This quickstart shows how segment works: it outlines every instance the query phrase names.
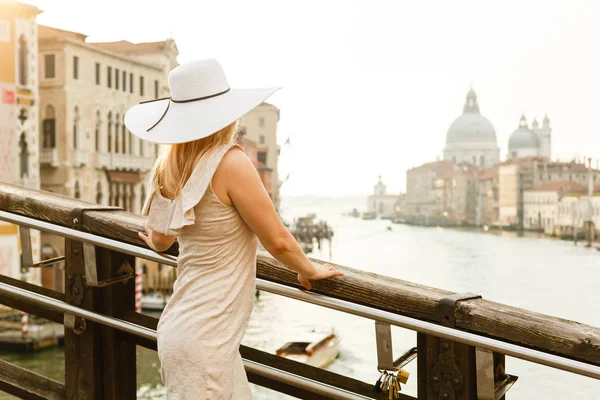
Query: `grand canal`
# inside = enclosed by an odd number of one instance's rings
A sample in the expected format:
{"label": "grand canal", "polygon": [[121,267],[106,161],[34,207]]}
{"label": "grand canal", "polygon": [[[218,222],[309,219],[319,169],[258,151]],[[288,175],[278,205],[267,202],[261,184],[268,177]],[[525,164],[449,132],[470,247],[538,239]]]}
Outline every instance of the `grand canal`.
{"label": "grand canal", "polygon": [[[386,221],[367,221],[341,216],[341,212],[356,208],[363,209],[366,203],[364,198],[321,199],[317,198],[295,198],[282,201],[282,214],[287,220],[313,212],[333,226],[335,233],[331,251],[333,262],[389,276],[458,292],[475,292],[487,299],[600,327],[600,253],[571,243],[541,238],[535,235],[518,236],[514,233],[482,232],[394,225],[391,231],[387,229],[391,224]],[[261,292],[243,343],[272,352],[288,338],[312,331],[327,332],[333,331],[341,337],[341,354],[329,368],[334,371],[373,383],[377,379],[374,325],[371,321]],[[520,376],[519,380],[509,393],[509,399],[597,399],[600,382],[515,359],[507,358],[507,372]],[[154,352],[138,348],[138,398],[164,399],[158,372],[158,358]],[[6,354],[1,357],[59,380],[64,378],[64,360],[62,348],[27,356]],[[393,328],[394,350],[396,355],[415,345],[416,333]],[[416,362],[408,367],[412,375],[404,391],[409,394],[416,394]],[[255,387],[255,399],[278,399],[287,397]],[[329,251],[326,245],[321,254],[318,250],[311,256],[329,260]],[[0,392],[0,399],[12,398]]]}

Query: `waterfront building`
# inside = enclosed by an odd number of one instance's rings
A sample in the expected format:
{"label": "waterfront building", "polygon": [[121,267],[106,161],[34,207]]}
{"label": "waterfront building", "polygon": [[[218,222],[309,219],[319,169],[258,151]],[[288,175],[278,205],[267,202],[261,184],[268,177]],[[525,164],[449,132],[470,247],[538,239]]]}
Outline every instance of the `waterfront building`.
{"label": "waterfront building", "polygon": [[[168,72],[177,65],[178,51],[174,40],[136,44],[125,41],[102,43],[88,43],[84,34],[39,25],[40,87],[40,108],[39,119],[42,129],[39,145],[41,168],[41,188],[46,190],[107,206],[117,206],[139,214],[146,195],[147,181],[160,146],[140,140],[128,132],[123,121],[125,113],[130,107],[140,102],[168,96]],[[43,234],[42,239],[42,252],[46,259],[63,253],[63,241],[52,235]],[[49,272],[43,278],[43,285],[54,288],[63,280]]]}
{"label": "waterfront building", "polygon": [[277,127],[280,117],[280,112],[278,108],[271,104],[264,102],[252,110],[242,118],[243,125],[245,129],[245,137],[256,144],[257,158],[259,163],[258,170],[268,191],[274,204],[276,209],[279,209],[280,198],[279,193],[280,182],[278,172],[278,160],[280,148],[277,142]]}
{"label": "waterfront building", "polygon": [[475,225],[480,226],[484,226],[491,227],[498,219],[498,211],[499,207],[498,194],[498,170],[497,165],[493,167],[484,169],[479,174],[476,179],[476,210]]}
{"label": "waterfront building", "polygon": [[[0,30],[0,181],[36,189],[40,189],[39,151],[38,147],[39,129],[38,119],[39,109],[38,50],[38,29],[35,17],[42,12],[38,8],[11,0],[1,2]],[[16,278],[24,278],[33,282],[39,282],[39,269],[34,269],[26,273],[21,267],[20,244],[17,226],[0,222],[0,275]],[[32,230],[31,234],[33,262],[40,261],[40,233]]]}
{"label": "waterfront building", "polygon": [[499,148],[497,142],[495,129],[487,118],[480,114],[480,110],[475,91],[472,88],[467,94],[463,110],[463,114],[454,120],[447,131],[444,153],[444,159],[452,162],[456,164],[467,163],[481,167],[489,167],[495,164],[499,161]]}
{"label": "waterfront building", "polygon": [[528,157],[508,160],[498,165],[499,212],[497,226],[508,227],[522,229],[524,225],[523,193],[537,186],[554,182],[568,181],[586,185],[590,179],[593,183],[600,182],[600,169],[590,169],[582,162],[573,161],[568,163],[562,162],[549,162],[546,157]]}
{"label": "waterfront building", "polygon": [[[247,137],[246,128],[243,127],[238,138],[239,143],[250,160],[258,172],[262,183],[266,190],[270,198],[273,198],[273,186],[272,169],[266,165],[267,158],[261,155],[261,159],[258,158],[259,152],[257,143]],[[263,145],[260,149],[264,149]],[[264,154],[265,150],[261,153]]]}
{"label": "waterfront building", "polygon": [[576,192],[583,192],[587,186],[576,182],[568,181],[558,181],[534,187],[531,189],[524,191],[523,200],[524,215],[523,228],[527,230],[537,230],[542,231],[547,234],[553,234],[558,216],[558,205],[566,194],[570,194]]}
{"label": "waterfront building", "polygon": [[452,171],[439,174],[434,181],[434,188],[437,206],[436,207],[445,225],[474,225],[476,222],[476,214],[477,188],[476,181],[478,170],[469,164],[463,164]]}
{"label": "waterfront building", "polygon": [[433,224],[442,221],[443,212],[436,198],[435,183],[438,176],[442,174],[454,171],[458,167],[450,160],[443,160],[423,164],[418,167],[410,169],[406,172],[407,191],[406,192],[406,203],[405,207],[407,215],[407,221],[414,223],[429,224]]}
{"label": "waterfront building", "polygon": [[508,143],[508,158],[538,157],[536,156],[544,157],[548,160],[551,160],[552,138],[552,130],[550,126],[550,120],[546,115],[543,120],[541,128],[535,118],[532,124],[532,128],[529,128],[526,118],[523,114],[520,120],[518,129],[513,132],[510,137]]}
{"label": "waterfront building", "polygon": [[369,213],[375,213],[377,218],[392,219],[396,213],[397,207],[399,207],[399,195],[391,194],[387,194],[386,186],[382,181],[382,177],[379,175],[377,184],[375,185],[373,194],[369,196],[367,200]]}
{"label": "waterfront building", "polygon": [[557,205],[557,214],[556,223],[553,234],[563,238],[582,237],[587,237],[591,232],[592,236],[592,240],[600,235],[600,185],[595,185],[592,192],[589,188],[584,188],[566,193]]}

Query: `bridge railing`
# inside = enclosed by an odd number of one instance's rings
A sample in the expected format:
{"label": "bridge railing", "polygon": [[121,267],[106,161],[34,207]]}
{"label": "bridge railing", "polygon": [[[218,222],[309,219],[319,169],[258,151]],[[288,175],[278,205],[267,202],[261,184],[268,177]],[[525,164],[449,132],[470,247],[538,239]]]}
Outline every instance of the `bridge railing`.
{"label": "bridge railing", "polygon": [[[345,275],[339,279],[313,282],[313,292],[303,291],[296,280],[296,274],[265,253],[260,253],[257,262],[257,287],[266,291],[374,320],[377,340],[378,368],[391,370],[417,356],[418,399],[501,399],[517,378],[505,372],[503,356],[507,355],[591,377],[600,380],[600,329],[594,327],[485,300],[475,294],[458,294],[341,266]],[[2,361],[0,367],[0,389],[27,398],[50,398],[135,399],[135,345],[156,349],[156,318],[135,312],[133,267],[136,256],[175,267],[177,246],[160,255],[147,248],[136,234],[143,229],[143,217],[120,210],[111,210],[71,198],[0,183],[0,219],[20,226],[23,239],[29,227],[65,237],[65,294],[0,275],[0,303],[65,325],[65,348],[66,368],[64,385]],[[250,382],[301,398],[331,398],[335,399],[388,398],[388,393],[374,393],[372,384],[296,362],[245,346],[240,347]],[[417,349],[396,360],[392,359],[390,324],[417,331]],[[413,398],[401,393],[402,400]]]}

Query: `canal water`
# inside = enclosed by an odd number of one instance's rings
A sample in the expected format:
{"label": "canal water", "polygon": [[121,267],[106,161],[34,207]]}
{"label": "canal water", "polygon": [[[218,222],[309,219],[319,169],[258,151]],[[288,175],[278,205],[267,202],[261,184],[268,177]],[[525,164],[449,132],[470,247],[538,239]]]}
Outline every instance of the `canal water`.
{"label": "canal water", "polygon": [[[366,198],[293,198],[282,201],[282,215],[286,220],[312,213],[327,221],[335,230],[330,261],[372,272],[457,292],[475,292],[487,299],[600,327],[600,252],[565,242],[532,235],[519,236],[514,233],[491,232],[485,233],[470,230],[412,227],[379,220],[365,221],[340,215],[345,211],[366,206]],[[243,343],[272,353],[289,338],[313,331],[327,333],[334,331],[340,338],[340,356],[328,369],[371,383],[377,379],[375,329],[372,321],[261,292]],[[507,396],[511,399],[599,399],[600,386],[598,381],[507,357],[507,372],[520,377]],[[158,372],[159,362],[155,353],[138,347],[138,399],[165,399]],[[64,377],[64,359],[62,348],[31,355],[0,354],[0,357],[58,380]],[[416,333],[393,327],[393,347],[395,356],[416,345]],[[403,392],[416,396],[416,361],[406,367],[412,374]],[[253,387],[255,399],[285,399],[289,397],[260,388]],[[316,250],[311,256],[329,260],[330,249],[325,245],[321,251]],[[12,398],[0,392],[0,399]]]}

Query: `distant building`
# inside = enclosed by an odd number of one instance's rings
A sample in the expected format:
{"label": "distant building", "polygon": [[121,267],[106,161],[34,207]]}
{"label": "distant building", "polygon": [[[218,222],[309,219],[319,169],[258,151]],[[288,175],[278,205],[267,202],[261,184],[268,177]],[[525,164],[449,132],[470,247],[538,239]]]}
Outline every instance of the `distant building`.
{"label": "distant building", "polygon": [[[84,34],[39,25],[40,83],[40,108],[39,119],[42,129],[39,142],[42,189],[103,205],[121,207],[135,213],[139,213],[147,193],[147,182],[160,146],[141,140],[128,132],[123,121],[126,111],[138,102],[169,96],[168,72],[177,65],[178,50],[173,40],[136,44],[125,41],[102,43],[88,43]],[[64,241],[54,235],[42,234],[42,252],[46,259],[62,253]],[[57,288],[61,281],[54,269],[43,270],[43,286]]]}
{"label": "distant building", "polygon": [[407,188],[405,206],[408,221],[413,223],[432,224],[436,221],[443,221],[443,211],[436,196],[435,183],[436,179],[442,174],[454,171],[458,167],[450,160],[444,160],[427,163],[415,168],[409,169],[406,173]]}
{"label": "distant building", "polygon": [[592,182],[600,182],[600,170],[592,169],[590,173],[587,166],[583,163],[574,161],[569,163],[557,162],[550,162],[544,157],[528,157],[508,160],[498,165],[499,217],[496,224],[503,227],[510,227],[518,229],[524,229],[524,202],[523,193],[535,187],[548,183],[564,181],[568,181],[586,185],[591,176]]}
{"label": "distant building", "polygon": [[552,139],[552,130],[550,126],[550,122],[547,116],[543,119],[542,127],[539,127],[538,121],[534,119],[531,130],[529,127],[526,118],[522,114],[518,129],[511,134],[508,144],[508,154],[507,158],[511,159],[529,157],[544,157],[549,160],[551,159]]}
{"label": "distant building", "polygon": [[383,184],[381,176],[379,176],[377,184],[374,187],[374,191],[373,195],[369,196],[367,200],[368,204],[368,211],[374,213],[379,218],[392,219],[396,213],[396,208],[398,207],[399,195],[387,194],[386,189],[386,185]]}
{"label": "distant building", "polygon": [[[258,169],[263,179],[270,179],[270,185],[270,189],[267,189],[276,208],[278,209],[280,200],[279,195],[279,188],[280,184],[278,170],[279,145],[277,143],[277,127],[280,116],[280,112],[278,108],[271,104],[264,102],[245,115],[242,119],[245,130],[245,137],[249,140],[256,142],[257,158],[260,164]],[[269,186],[265,183],[265,187]]]}
{"label": "distant building", "polygon": [[476,183],[477,187],[476,192],[476,210],[475,225],[480,226],[492,226],[498,219],[499,200],[498,197],[498,168],[496,166],[479,171],[481,172],[477,175]]}
{"label": "distant building", "polygon": [[[35,18],[42,12],[38,8],[12,0],[8,0],[1,3],[2,12],[0,18],[0,181],[36,189],[40,189],[39,154],[38,144],[39,138],[39,126],[38,122],[39,108],[38,51],[38,29]],[[39,282],[39,268],[22,275],[20,254],[21,250],[17,226],[0,222],[0,274],[19,279],[24,277],[33,282]],[[40,239],[39,232],[31,231],[33,262],[40,260]]]}
{"label": "distant building", "polygon": [[446,145],[444,151],[444,159],[452,162],[456,164],[469,163],[475,166],[485,167],[489,167],[495,164],[499,161],[499,148],[497,142],[495,129],[487,118],[480,114],[479,106],[475,92],[472,88],[467,94],[465,104],[463,108],[463,114],[456,119],[450,126],[447,132],[446,139]]}
{"label": "distant building", "polygon": [[565,194],[557,205],[557,216],[553,234],[565,238],[577,236],[583,238],[592,233],[592,240],[600,235],[600,185],[596,185],[593,189],[592,193],[587,189],[576,190]]}
{"label": "distant building", "polygon": [[434,183],[437,208],[442,217],[445,225],[472,225],[476,223],[477,181],[477,170],[469,165],[465,164],[456,168],[452,171],[439,174],[436,178]]}
{"label": "distant building", "polygon": [[[246,154],[250,159],[258,172],[262,183],[270,197],[273,198],[273,188],[272,169],[266,166],[266,157],[262,156],[260,162],[258,158],[259,153],[257,143],[247,138],[246,129],[242,127],[242,131],[239,138],[240,145],[242,146]],[[261,146],[261,150],[265,148],[265,146]],[[261,154],[265,154],[264,150]]]}
{"label": "distant building", "polygon": [[558,216],[558,205],[566,194],[577,192],[583,192],[587,187],[580,183],[568,181],[558,181],[534,187],[524,192],[524,198],[523,202],[524,212],[523,228],[527,230],[539,230],[549,234],[553,234]]}

